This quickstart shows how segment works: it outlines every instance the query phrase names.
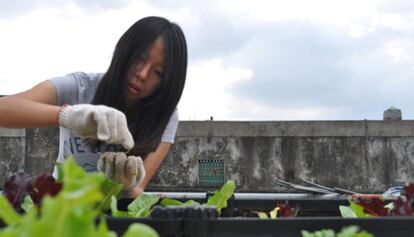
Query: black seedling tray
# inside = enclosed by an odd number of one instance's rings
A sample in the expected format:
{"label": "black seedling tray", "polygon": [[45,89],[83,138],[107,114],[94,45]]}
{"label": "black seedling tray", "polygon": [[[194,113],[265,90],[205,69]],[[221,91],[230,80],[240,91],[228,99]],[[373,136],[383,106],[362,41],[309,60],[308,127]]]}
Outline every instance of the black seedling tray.
{"label": "black seedling tray", "polygon": [[[263,200],[247,199],[239,200],[232,197],[228,202],[228,207],[222,210],[220,217],[210,209],[195,208],[192,212],[188,207],[177,208],[171,207],[153,207],[155,211],[150,218],[124,218],[107,216],[106,220],[109,229],[114,231],[120,236],[127,230],[130,225],[137,222],[147,224],[156,230],[160,236],[171,237],[240,237],[249,236],[266,237],[264,236],[300,237],[302,229],[311,232],[323,229],[331,229],[337,232],[343,228],[352,225],[356,225],[378,237],[397,237],[414,236],[414,216],[402,217],[351,218],[343,218],[339,216],[339,205],[349,205],[347,200],[343,198],[329,200],[313,199],[303,199],[287,200],[289,205],[293,207],[297,205],[301,208],[297,217],[286,218],[280,217],[276,219],[259,219],[254,211],[270,211],[276,207],[277,203],[286,200]],[[125,210],[132,199],[122,199],[118,201],[118,209]],[[204,204],[208,198],[193,199]],[[189,199],[176,199],[184,202]],[[0,222],[0,228],[5,226]]]}
{"label": "black seedling tray", "polygon": [[148,218],[144,219],[140,218],[118,218],[108,217],[107,221],[109,229],[114,230],[120,236],[128,227],[131,223],[138,222],[148,224],[156,230],[160,236],[171,237],[239,237],[247,236],[264,237],[270,236],[275,237],[300,237],[303,229],[311,232],[323,229],[332,229],[338,232],[344,227],[352,225],[356,225],[378,237],[405,237],[414,236],[414,217],[390,217],[368,218],[353,218],[331,217],[304,217],[271,219],[263,220],[256,218],[221,218],[206,220],[184,219],[156,219]]}
{"label": "black seedling tray", "polygon": [[[344,199],[330,200],[307,199],[285,200],[256,200],[252,199],[248,200],[239,200],[232,198],[228,200],[227,207],[222,210],[220,217],[257,217],[256,211],[263,211],[268,212],[272,210],[276,207],[278,202],[287,202],[289,206],[294,207],[300,207],[299,211],[298,216],[303,217],[310,217],[333,216],[340,216],[339,207],[341,205],[349,205],[348,201]],[[126,210],[129,203],[132,202],[132,199],[120,199],[118,202],[118,209],[122,210]],[[200,203],[206,203],[208,199],[204,198],[202,199],[191,199]],[[184,202],[190,199],[175,199]]]}
{"label": "black seedling tray", "polygon": [[[115,230],[118,234],[122,234],[132,222],[139,222],[147,224],[153,227],[161,236],[176,237],[231,237],[256,236],[261,237],[267,236],[300,237],[302,229],[311,232],[323,229],[331,229],[338,232],[344,227],[355,225],[359,226],[361,230],[365,230],[379,237],[414,236],[414,217],[387,217],[365,218],[340,218],[339,205],[350,205],[345,198],[328,200],[310,199],[298,200],[288,200],[289,207],[298,205],[301,208],[297,217],[286,218],[280,217],[276,219],[259,219],[254,211],[263,211],[267,212],[275,208],[277,203],[285,200],[237,200],[233,198],[228,201],[228,207],[224,209],[219,217],[208,213],[201,215],[179,215],[179,213],[187,213],[188,207],[179,211],[175,208],[163,208],[155,207],[158,213],[150,218],[123,219],[108,217],[107,221],[110,229]],[[118,209],[125,209],[131,200],[125,199],[118,202]],[[205,204],[206,199],[191,199]],[[170,213],[160,214],[160,210]],[[184,203],[187,199],[178,199]]]}

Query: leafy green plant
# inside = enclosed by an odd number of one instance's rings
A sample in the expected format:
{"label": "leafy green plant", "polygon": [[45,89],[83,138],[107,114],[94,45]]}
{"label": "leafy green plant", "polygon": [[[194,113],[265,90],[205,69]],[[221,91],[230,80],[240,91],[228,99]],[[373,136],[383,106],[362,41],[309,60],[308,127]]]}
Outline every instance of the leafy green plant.
{"label": "leafy green plant", "polygon": [[13,205],[14,209],[19,212],[23,212],[22,205],[25,201],[25,208],[28,209],[32,208],[27,204],[36,205],[40,205],[42,198],[47,195],[53,196],[57,195],[62,188],[62,183],[56,181],[52,176],[48,175],[42,175],[34,179],[29,175],[25,173],[18,173],[11,177],[5,182],[4,189],[4,194],[7,198],[9,202]]}
{"label": "leafy green plant", "polygon": [[279,207],[275,207],[272,211],[269,212],[269,216],[266,212],[259,212],[261,211],[256,212],[260,219],[276,219],[278,212],[280,208]]}
{"label": "leafy green plant", "polygon": [[349,227],[345,227],[338,233],[336,235],[334,230],[328,229],[319,230],[312,233],[304,230],[300,233],[302,233],[302,237],[374,237],[374,235],[364,231],[359,232],[359,227],[357,226],[347,226]]}
{"label": "leafy green plant", "polygon": [[289,206],[287,202],[278,202],[276,206],[273,210],[269,212],[269,216],[264,212],[256,212],[260,219],[267,219],[270,217],[271,219],[275,219],[279,216],[280,217],[293,217],[297,216],[298,212],[299,212],[300,208],[298,205],[295,207],[293,207]]}
{"label": "leafy green plant", "polygon": [[165,198],[161,201],[161,205],[166,206],[195,206],[193,207],[200,206],[215,206],[219,214],[220,214],[222,209],[227,207],[227,202],[231,197],[234,193],[236,186],[235,182],[233,180],[229,180],[218,190],[214,191],[213,195],[208,198],[206,203],[201,204],[193,200],[189,200],[185,202],[184,203],[174,199]]}
{"label": "leafy green plant", "polygon": [[124,237],[151,237],[158,236],[157,232],[155,232],[152,228],[147,225],[140,223],[135,223],[129,227],[127,231],[123,236]]}
{"label": "leafy green plant", "polygon": [[342,217],[364,217],[387,216],[404,216],[413,215],[414,213],[412,206],[414,199],[414,184],[410,184],[405,186],[403,190],[402,195],[391,203],[387,205],[382,197],[374,196],[356,196],[352,199],[349,200],[350,206],[341,206],[339,207]]}
{"label": "leafy green plant", "polygon": [[[42,201],[45,196],[56,196],[61,191],[64,180],[64,169],[63,164],[59,163],[57,166],[59,170],[59,177],[57,181],[52,175],[42,175],[33,178],[25,173],[18,173],[12,176],[5,182],[3,195],[4,194],[17,212],[21,213],[25,210],[27,212],[35,206],[40,206]],[[122,189],[122,185],[105,178],[102,183],[100,189],[104,197],[97,205],[98,209],[103,212],[110,208],[111,196],[118,196]]]}
{"label": "leafy green plant", "polygon": [[100,189],[104,196],[104,198],[99,203],[97,207],[101,212],[103,212],[109,210],[111,206],[111,202],[112,202],[111,198],[114,197],[118,198],[123,188],[123,185],[112,181],[106,178],[105,178],[103,183],[101,185]]}
{"label": "leafy green plant", "polygon": [[351,218],[357,218],[355,217],[361,218],[368,217],[372,217],[374,216],[364,211],[364,207],[355,202],[354,202],[351,200],[349,200],[350,206],[345,206],[341,205],[339,206],[340,212],[342,217]]}
{"label": "leafy green plant", "polygon": [[164,206],[191,206],[195,207],[203,205],[198,202],[193,200],[188,200],[185,202],[181,202],[177,200],[168,198],[163,198],[161,201],[161,205]]}
{"label": "leafy green plant", "polygon": [[[167,198],[163,198],[159,203],[163,206],[190,206],[194,207],[203,206],[212,206],[216,207],[217,211],[220,213],[222,209],[227,207],[227,203],[228,199],[232,196],[235,190],[236,186],[234,181],[229,180],[218,190],[214,191],[213,195],[208,198],[207,202],[202,204],[193,200],[189,200],[184,203],[174,199]],[[137,198],[131,203],[128,206],[126,211],[119,210],[117,207],[117,199],[113,196],[110,204],[112,216],[117,217],[130,217],[137,218],[135,217],[143,218],[147,217],[151,214],[152,208],[155,204],[159,202],[160,198],[159,196],[153,195],[143,194]]]}
{"label": "leafy green plant", "polygon": [[132,202],[128,205],[127,210],[128,211],[124,211],[118,210],[117,205],[117,199],[113,196],[112,195],[111,210],[112,216],[117,217],[124,217],[143,218],[147,217],[150,215],[152,206],[159,201],[159,197],[155,195],[142,194],[142,195],[138,197]]}
{"label": "leafy green plant", "polygon": [[[113,237],[117,235],[113,232],[109,231],[103,217],[97,226],[95,223],[96,217],[102,214],[102,203],[105,199],[105,196],[101,189],[105,181],[104,175],[99,173],[87,173],[70,158],[65,161],[61,168],[63,179],[63,185],[61,190],[54,196],[48,195],[44,195],[41,200],[41,205],[30,207],[30,199],[24,198],[27,212],[23,214],[19,214],[15,209],[6,196],[0,195],[0,218],[7,226],[0,230],[0,237],[34,236],[55,237],[53,236],[76,237],[80,236]],[[133,236],[129,233],[146,233],[148,237],[159,236],[149,226],[145,226],[141,224],[132,224],[124,235],[126,236]],[[111,191],[112,194],[117,192]]]}
{"label": "leafy green plant", "polygon": [[227,207],[227,203],[228,199],[232,196],[235,190],[236,186],[235,182],[233,180],[229,180],[218,190],[214,192],[212,196],[208,198],[206,205],[216,206],[218,213],[219,211],[220,214],[222,209]]}

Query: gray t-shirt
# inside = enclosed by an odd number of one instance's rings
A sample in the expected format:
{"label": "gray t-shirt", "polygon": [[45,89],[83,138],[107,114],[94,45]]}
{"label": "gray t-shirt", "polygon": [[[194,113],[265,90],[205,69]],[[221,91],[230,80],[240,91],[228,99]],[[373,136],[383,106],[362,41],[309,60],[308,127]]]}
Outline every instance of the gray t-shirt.
{"label": "gray t-shirt", "polygon": [[[75,72],[62,77],[53,78],[49,80],[55,85],[57,96],[57,103],[61,106],[65,104],[69,105],[82,104],[90,104],[95,94],[103,74],[101,73],[93,73]],[[88,171],[95,171],[97,162],[100,154],[109,151],[121,151],[121,145],[116,145],[103,143],[95,149],[91,150],[81,137],[74,134],[66,128],[60,127],[60,131],[59,152],[57,162],[62,163],[70,154],[74,158],[78,165],[79,165]],[[178,113],[176,109],[172,115],[160,141],[168,143],[174,143],[175,134],[178,124]],[[55,168],[53,175],[57,176],[57,169]]]}

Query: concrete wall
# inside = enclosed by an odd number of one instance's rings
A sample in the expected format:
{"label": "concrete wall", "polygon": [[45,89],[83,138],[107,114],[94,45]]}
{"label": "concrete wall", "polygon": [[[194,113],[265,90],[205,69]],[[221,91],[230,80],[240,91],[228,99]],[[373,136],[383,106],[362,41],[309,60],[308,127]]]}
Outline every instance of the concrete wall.
{"label": "concrete wall", "polygon": [[[176,141],[159,171],[150,184],[150,189],[164,191],[207,190],[213,188],[199,182],[205,178],[200,176],[206,169],[202,170],[205,161],[220,161],[222,166],[217,166],[213,169],[207,169],[207,178],[218,180],[235,179],[239,191],[269,192],[287,191],[283,187],[276,185],[274,181],[278,178],[288,181],[300,183],[299,179],[304,178],[324,185],[344,188],[364,192],[382,192],[390,186],[414,181],[414,121],[402,120],[404,121],[283,121],[261,122],[248,121],[244,122],[222,121],[181,121],[177,134]],[[0,129],[0,161],[1,167],[0,186],[4,181],[5,177],[20,169],[35,175],[51,170],[56,156],[57,139],[57,128],[27,130],[25,138],[22,132],[19,136],[9,136]]]}

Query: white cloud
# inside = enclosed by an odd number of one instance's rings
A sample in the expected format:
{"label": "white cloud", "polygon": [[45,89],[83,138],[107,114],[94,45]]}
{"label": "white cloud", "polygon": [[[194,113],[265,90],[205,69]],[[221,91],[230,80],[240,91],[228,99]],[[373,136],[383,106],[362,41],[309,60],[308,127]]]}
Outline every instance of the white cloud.
{"label": "white cloud", "polygon": [[397,42],[393,41],[395,42],[388,42],[385,47],[386,47],[386,50],[390,55],[395,63],[412,63],[412,56],[411,56],[409,51],[406,49],[407,45],[405,42]]}
{"label": "white cloud", "polygon": [[212,116],[217,119],[222,120],[231,119],[232,111],[236,109],[234,106],[241,106],[231,92],[232,86],[239,82],[252,79],[253,73],[250,69],[241,68],[236,65],[229,65],[223,62],[223,60],[219,58],[213,58],[193,63],[189,65],[187,80],[183,95],[179,105],[180,114],[180,118],[184,120],[207,120]]}
{"label": "white cloud", "polygon": [[339,1],[323,0],[315,0],[311,1],[295,0],[286,1],[280,0],[259,0],[253,1],[228,0],[226,1],[219,1],[218,4],[223,11],[233,19],[237,19],[246,23],[250,21],[276,22],[298,20],[305,20],[327,24],[347,24],[351,21],[358,18],[375,15],[376,8],[382,5],[385,1],[381,0],[366,0],[362,1],[356,0]]}
{"label": "white cloud", "polygon": [[325,120],[327,115],[331,115],[330,120],[335,118],[337,111],[331,108],[326,108],[318,106],[292,106],[288,105],[284,106],[274,106],[267,104],[258,103],[252,100],[247,99],[243,98],[239,98],[239,99],[231,101],[230,107],[233,108],[233,116],[238,118],[238,120],[305,120],[317,120],[325,116]]}
{"label": "white cloud", "polygon": [[[4,34],[0,39],[0,64],[4,65],[0,69],[0,94],[11,94],[28,89],[43,80],[76,71],[97,72],[105,71],[109,64],[116,42],[125,30],[137,20],[145,15],[156,11],[145,4],[135,4],[111,11],[99,12],[91,16],[85,10],[73,4],[68,4],[60,8],[39,8],[24,16],[9,21],[5,20],[0,21],[0,28]],[[140,9],[139,14],[136,9]]]}
{"label": "white cloud", "polygon": [[269,0],[244,1],[240,0],[184,1],[165,0],[143,1],[126,0],[108,1],[104,3],[72,1],[64,2],[36,1],[36,4],[17,4],[14,8],[17,12],[0,16],[0,29],[2,33],[0,40],[0,94],[9,94],[28,89],[43,80],[75,71],[103,71],[107,68],[116,42],[124,31],[139,18],[150,15],[162,15],[181,25],[186,35],[190,51],[187,84],[179,106],[181,119],[208,119],[212,115],[216,120],[233,119],[268,120],[364,118],[366,114],[381,114],[379,106],[390,107],[383,101],[398,101],[394,105],[404,110],[404,117],[414,116],[414,112],[399,105],[410,107],[414,72],[411,65],[414,53],[414,17],[410,1],[360,0],[339,1],[321,0],[310,1],[300,0],[285,1]]}

